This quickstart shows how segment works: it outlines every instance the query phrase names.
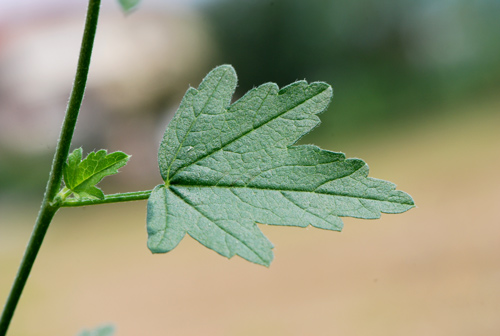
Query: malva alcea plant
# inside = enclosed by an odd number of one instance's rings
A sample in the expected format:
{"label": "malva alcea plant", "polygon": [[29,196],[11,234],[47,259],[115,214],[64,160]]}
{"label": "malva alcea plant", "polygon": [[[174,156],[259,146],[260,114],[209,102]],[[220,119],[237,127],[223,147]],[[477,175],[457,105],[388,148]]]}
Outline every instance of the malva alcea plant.
{"label": "malva alcea plant", "polygon": [[[29,244],[0,321],[0,336],[5,335],[30,270],[51,220],[59,208],[148,199],[147,210],[148,248],[154,253],[165,253],[175,248],[186,234],[223,256],[230,258],[236,255],[254,263],[269,266],[273,259],[272,244],[258,228],[257,223],[284,226],[312,227],[337,231],[342,229],[342,216],[369,219],[379,218],[382,213],[402,213],[415,206],[412,198],[389,182],[368,177],[368,166],[361,159],[346,159],[344,154],[328,151],[312,145],[293,145],[321,122],[318,115],[326,109],[332,98],[332,88],[327,83],[298,81],[280,89],[276,84],[268,83],[255,88],[230,105],[237,83],[236,73],[230,65],[219,66],[208,74],[197,89],[188,89],[177,112],[165,131],[158,153],[159,170],[164,182],[152,190],[106,195],[96,186],[104,177],[114,174],[131,158],[123,152],[108,153],[104,150],[90,153],[83,159],[83,149],[79,148],[68,154],[86,79],[99,8],[99,0],[91,0],[77,76],[84,76],[81,81],[76,80],[55,156],[45,197]],[[120,1],[126,9],[134,7],[137,1]],[[112,329],[106,328],[106,334],[112,334]]]}
{"label": "malva alcea plant", "polygon": [[149,238],[148,247],[155,253],[168,252],[176,246],[186,233],[207,247],[226,257],[238,255],[252,262],[268,266],[273,258],[272,245],[257,227],[256,223],[305,227],[309,225],[319,228],[340,231],[343,226],[340,217],[379,218],[381,213],[401,213],[414,206],[409,194],[396,190],[392,183],[367,177],[369,167],[360,159],[345,159],[344,154],[327,151],[311,145],[292,145],[301,137],[319,124],[318,114],[324,111],[332,98],[332,89],[327,83],[299,81],[280,89],[273,83],[264,84],[250,91],[235,103],[229,106],[237,81],[235,71],[230,65],[223,65],[212,70],[203,81],[198,90],[192,88],[188,90],[176,114],[165,132],[158,155],[159,167],[164,183],[156,187],[149,198],[147,224]]}

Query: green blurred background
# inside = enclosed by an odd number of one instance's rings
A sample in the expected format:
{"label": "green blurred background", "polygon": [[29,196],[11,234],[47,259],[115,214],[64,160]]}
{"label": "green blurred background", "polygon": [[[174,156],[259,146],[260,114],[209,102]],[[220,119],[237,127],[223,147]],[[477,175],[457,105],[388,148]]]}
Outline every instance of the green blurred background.
{"label": "green blurred background", "polygon": [[[336,95],[320,126],[301,141],[366,159],[373,177],[390,180],[414,197],[418,207],[402,215],[384,215],[379,221],[346,220],[343,232],[261,226],[275,246],[275,260],[269,270],[235,258],[229,261],[186,238],[173,253],[151,256],[145,245],[145,202],[62,210],[54,220],[12,324],[11,335],[74,335],[82,328],[113,321],[122,335],[500,335],[500,180],[498,173],[500,166],[500,0],[383,1],[211,0],[187,1],[145,0],[137,11],[125,17],[113,1],[104,1],[87,91],[74,141],[74,148],[122,150],[133,157],[117,176],[105,180],[101,185],[106,193],[151,189],[161,181],[156,164],[156,153],[162,133],[189,85],[196,87],[207,72],[218,64],[231,63],[239,75],[238,97],[256,85],[271,81],[283,86],[299,79],[330,82]],[[39,4],[31,0],[0,3],[0,300],[4,303],[38,210],[75,69],[86,3],[52,0]]]}

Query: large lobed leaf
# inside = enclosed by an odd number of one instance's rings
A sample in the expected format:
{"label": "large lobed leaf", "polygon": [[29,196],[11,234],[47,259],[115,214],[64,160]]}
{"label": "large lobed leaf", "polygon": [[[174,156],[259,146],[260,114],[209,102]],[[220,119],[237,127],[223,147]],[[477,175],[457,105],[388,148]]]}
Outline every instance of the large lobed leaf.
{"label": "large lobed leaf", "polygon": [[379,218],[382,213],[400,213],[414,207],[413,199],[404,192],[395,190],[395,185],[389,182],[367,177],[369,167],[360,159],[345,159],[344,154],[327,151],[312,145],[291,146],[302,136],[318,125],[320,121],[317,115],[326,109],[332,97],[332,89],[327,83],[318,82],[309,84],[302,80],[280,89],[273,83],[264,84],[250,91],[235,103],[229,105],[238,80],[232,66],[223,65],[211,71],[197,89],[190,88],[183,99],[178,111],[166,130],[159,151],[159,168],[165,183],[154,188],[148,203],[148,247],[154,254],[171,251],[187,233],[207,247],[226,257],[237,255],[258,264],[269,265],[273,258],[272,246],[255,223],[305,227],[309,225],[324,229],[341,231],[342,227],[341,217]]}

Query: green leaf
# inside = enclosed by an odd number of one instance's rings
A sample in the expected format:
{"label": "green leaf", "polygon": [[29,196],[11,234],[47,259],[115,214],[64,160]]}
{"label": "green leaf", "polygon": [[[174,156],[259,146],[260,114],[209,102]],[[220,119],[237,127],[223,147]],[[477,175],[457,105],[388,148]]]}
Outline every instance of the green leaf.
{"label": "green leaf", "polygon": [[114,335],[115,328],[111,325],[105,325],[107,326],[102,326],[97,328],[93,330],[84,330],[77,336],[110,336]]}
{"label": "green leaf", "polygon": [[140,1],[141,0],[118,0],[119,3],[125,13],[127,13],[131,11],[136,8]]}
{"label": "green leaf", "polygon": [[95,186],[98,183],[106,176],[118,173],[118,169],[126,164],[130,156],[122,152],[115,152],[108,155],[106,150],[101,150],[89,153],[86,158],[82,161],[82,148],[77,148],[68,156],[68,160],[63,169],[63,176],[66,187],[73,192],[76,197],[81,198],[94,198],[103,199],[104,197],[102,190]]}
{"label": "green leaf", "polygon": [[323,229],[340,231],[343,225],[341,218],[346,216],[370,219],[379,218],[382,213],[401,213],[415,206],[409,194],[396,190],[392,183],[368,177],[368,166],[360,159],[345,159],[344,154],[324,150],[312,145],[292,145],[301,137],[319,124],[318,114],[326,109],[332,97],[332,89],[327,83],[318,82],[309,84],[302,80],[280,89],[273,83],[264,84],[250,91],[235,103],[229,105],[238,80],[232,66],[224,65],[211,71],[197,89],[190,88],[184,97],[178,111],[166,130],[159,151],[159,169],[166,184],[157,186],[153,191],[148,202],[148,247],[154,254],[171,251],[187,233],[202,244],[226,257],[237,255],[258,264],[269,265],[273,258],[272,245],[258,228],[256,223],[305,227],[309,225]]}

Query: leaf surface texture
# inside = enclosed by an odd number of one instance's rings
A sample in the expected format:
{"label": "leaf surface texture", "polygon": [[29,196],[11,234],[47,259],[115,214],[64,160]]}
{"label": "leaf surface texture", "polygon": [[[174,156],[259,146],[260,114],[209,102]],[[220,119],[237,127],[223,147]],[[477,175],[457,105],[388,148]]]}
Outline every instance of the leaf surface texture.
{"label": "leaf surface texture", "polygon": [[318,114],[326,109],[332,97],[332,89],[328,84],[320,82],[310,83],[299,81],[280,89],[273,83],[264,84],[250,91],[235,103],[230,104],[237,82],[236,74],[232,66],[224,65],[211,71],[197,89],[191,88],[186,93],[176,114],[165,131],[158,155],[160,172],[165,183],[154,188],[148,203],[148,246],[153,253],[163,253],[172,250],[187,233],[207,247],[228,258],[238,255],[252,262],[268,266],[273,258],[272,245],[255,223],[305,227],[309,225],[319,228],[340,231],[342,227],[341,217],[378,218],[382,213],[400,213],[414,207],[413,198],[401,191],[397,191],[392,183],[368,177],[368,166],[360,159],[345,159],[344,154],[324,150],[312,145],[292,145],[301,137],[319,124]]}

